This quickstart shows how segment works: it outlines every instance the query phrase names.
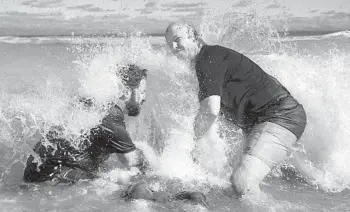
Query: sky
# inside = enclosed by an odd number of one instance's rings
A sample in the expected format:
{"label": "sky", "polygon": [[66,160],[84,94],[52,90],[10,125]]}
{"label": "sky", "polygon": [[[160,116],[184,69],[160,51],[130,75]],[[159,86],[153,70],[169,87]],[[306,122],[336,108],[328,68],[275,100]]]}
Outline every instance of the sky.
{"label": "sky", "polygon": [[141,31],[145,33],[163,33],[168,24],[174,21],[189,21],[195,25],[201,23],[204,14],[210,11],[215,11],[219,14],[234,12],[250,11],[252,8],[263,14],[272,16],[276,15],[276,19],[273,23],[278,27],[281,21],[281,14],[283,15],[283,19],[288,21],[288,29],[296,31],[306,30],[317,31],[350,30],[350,0],[185,0],[74,0],[0,0],[0,36],[15,35],[69,35],[73,32],[76,34],[99,34]]}

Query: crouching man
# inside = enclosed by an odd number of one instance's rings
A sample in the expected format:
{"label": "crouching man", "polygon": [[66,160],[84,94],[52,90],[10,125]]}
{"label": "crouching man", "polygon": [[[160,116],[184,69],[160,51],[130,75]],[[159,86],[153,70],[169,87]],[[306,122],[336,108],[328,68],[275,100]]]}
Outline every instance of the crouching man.
{"label": "crouching man", "polygon": [[[100,124],[92,128],[87,135],[83,135],[79,138],[79,142],[72,142],[62,137],[63,128],[60,126],[54,127],[46,134],[46,138],[44,138],[35,145],[34,151],[39,157],[41,161],[40,165],[31,154],[29,157],[24,172],[24,181],[29,182],[42,182],[49,181],[54,184],[61,183],[74,183],[80,180],[92,179],[96,177],[101,164],[113,153],[117,154],[118,158],[126,167],[138,167],[142,173],[148,165],[142,151],[136,148],[126,128],[125,123],[124,114],[131,116],[137,116],[140,112],[141,106],[145,100],[147,70],[138,67],[134,65],[129,65],[122,70],[122,78],[126,91],[119,99],[118,104],[112,104],[107,113]],[[81,99],[82,103],[87,106],[91,106],[94,101],[87,99]],[[79,148],[77,148],[71,143],[80,143]]]}

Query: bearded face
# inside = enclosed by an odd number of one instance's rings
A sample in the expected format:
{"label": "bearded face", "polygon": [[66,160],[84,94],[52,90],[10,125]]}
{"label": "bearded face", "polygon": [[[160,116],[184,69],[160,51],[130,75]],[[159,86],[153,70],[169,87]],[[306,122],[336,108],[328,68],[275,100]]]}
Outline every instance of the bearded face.
{"label": "bearded face", "polygon": [[122,97],[125,102],[125,105],[127,112],[129,116],[136,116],[140,113],[141,105],[145,102],[146,98],[146,86],[147,70],[145,69],[140,69],[138,66],[134,65],[129,65],[129,66],[121,68],[120,72],[120,76],[122,80],[124,86],[124,90],[123,95]]}

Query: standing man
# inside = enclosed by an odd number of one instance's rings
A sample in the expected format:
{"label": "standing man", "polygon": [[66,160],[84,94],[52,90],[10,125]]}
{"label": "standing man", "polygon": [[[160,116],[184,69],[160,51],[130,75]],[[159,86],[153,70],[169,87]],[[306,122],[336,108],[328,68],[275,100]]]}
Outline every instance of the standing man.
{"label": "standing man", "polygon": [[231,178],[233,188],[239,195],[259,190],[259,185],[272,169],[286,158],[291,151],[292,145],[301,137],[306,125],[306,115],[302,105],[298,103],[280,82],[265,72],[255,63],[250,59],[234,50],[217,45],[212,46],[205,43],[195,29],[189,23],[173,23],[168,26],[165,34],[166,42],[173,52],[178,57],[194,63],[199,84],[199,96],[200,105],[199,110],[195,118],[194,127],[195,141],[204,138],[211,133],[211,129],[220,112],[241,127],[246,136],[244,153]]}

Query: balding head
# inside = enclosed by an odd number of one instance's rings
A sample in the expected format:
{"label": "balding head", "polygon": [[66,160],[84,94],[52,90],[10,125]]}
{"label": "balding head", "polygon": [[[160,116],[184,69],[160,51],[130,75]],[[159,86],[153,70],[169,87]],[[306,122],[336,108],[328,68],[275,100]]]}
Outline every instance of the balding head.
{"label": "balding head", "polygon": [[199,37],[199,35],[195,28],[190,24],[185,22],[174,22],[169,25],[166,30],[165,35],[166,42],[173,52],[173,53],[182,58],[186,58],[192,60],[196,55],[199,51],[202,43],[202,41]]}
{"label": "balding head", "polygon": [[194,27],[190,24],[186,22],[172,22],[167,28],[165,33],[165,37],[167,42],[172,42],[174,36],[175,36],[179,33],[185,33],[190,38],[192,38],[196,40],[198,37],[198,33]]}

